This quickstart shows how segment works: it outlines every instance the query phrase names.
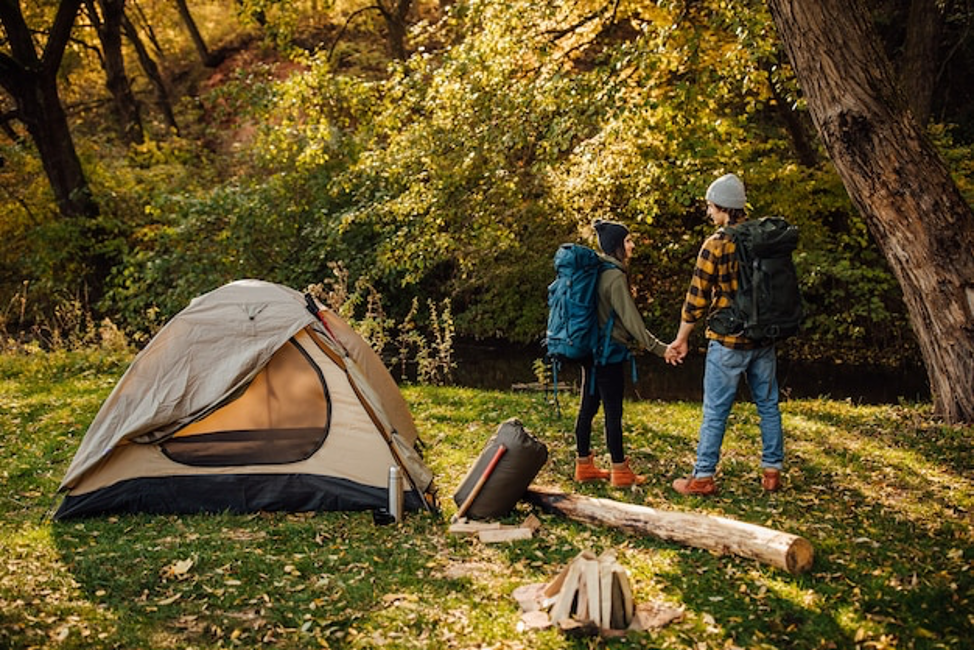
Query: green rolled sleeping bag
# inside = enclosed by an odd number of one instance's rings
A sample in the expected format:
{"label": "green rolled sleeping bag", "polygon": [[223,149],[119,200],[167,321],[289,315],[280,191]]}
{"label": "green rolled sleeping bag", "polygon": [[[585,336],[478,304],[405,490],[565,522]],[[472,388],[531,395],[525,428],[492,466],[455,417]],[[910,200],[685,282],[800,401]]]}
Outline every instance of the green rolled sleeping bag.
{"label": "green rolled sleeping bag", "polygon": [[480,490],[469,506],[464,516],[475,519],[483,519],[503,517],[509,513],[524,494],[549,457],[547,447],[529,433],[518,419],[512,418],[499,425],[495,434],[489,439],[482,452],[460,485],[453,498],[459,508],[465,502],[491,464],[501,446],[505,448]]}

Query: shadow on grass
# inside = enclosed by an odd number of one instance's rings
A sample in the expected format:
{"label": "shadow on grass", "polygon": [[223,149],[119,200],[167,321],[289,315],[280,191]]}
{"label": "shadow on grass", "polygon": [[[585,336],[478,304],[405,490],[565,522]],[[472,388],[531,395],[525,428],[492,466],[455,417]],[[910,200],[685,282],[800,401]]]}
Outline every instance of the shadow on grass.
{"label": "shadow on grass", "polygon": [[[775,647],[867,647],[962,648],[974,637],[974,618],[970,617],[973,555],[969,516],[971,500],[971,451],[961,429],[931,424],[902,407],[846,407],[852,417],[847,417],[842,403],[794,402],[785,407],[788,468],[784,492],[767,495],[758,484],[760,441],[752,406],[736,406],[730,423],[720,470],[721,494],[715,498],[681,497],[669,488],[673,459],[687,467],[692,463],[696,432],[666,423],[636,424],[634,461],[651,476],[649,483],[633,493],[615,491],[600,484],[573,485],[563,481],[561,488],[592,496],[641,503],[660,508],[703,511],[798,534],[810,539],[816,551],[815,565],[808,575],[791,576],[737,557],[715,557],[703,550],[676,549],[678,560],[652,574],[662,592],[699,614],[698,625],[680,633],[752,646],[770,642]],[[657,540],[625,541],[649,554],[673,548]],[[555,455],[561,476],[570,476],[571,449]],[[637,417],[643,417],[652,404],[640,406]]]}
{"label": "shadow on grass", "polygon": [[[537,648],[587,647],[550,631],[519,636],[517,608],[510,595],[517,585],[550,580],[580,550],[618,549],[641,599],[658,598],[687,607],[687,620],[644,636],[638,643],[679,648],[726,646],[792,648],[962,648],[974,634],[971,617],[972,557],[969,521],[969,451],[949,435],[945,453],[902,413],[895,421],[885,411],[795,401],[785,406],[786,443],[789,457],[784,492],[768,495],[758,485],[759,435],[751,408],[735,407],[720,469],[721,494],[711,499],[678,496],[669,483],[688,469],[694,456],[699,405],[627,404],[626,443],[637,470],[651,477],[637,490],[616,490],[604,484],[573,485],[573,407],[557,417],[543,398],[446,389],[411,392],[446,511],[441,518],[409,515],[402,526],[374,527],[369,513],[178,517],[127,517],[59,523],[51,527],[56,553],[93,615],[86,638],[76,628],[59,647],[210,647],[241,646],[307,647],[327,643],[335,647],[449,647],[462,642],[487,645],[515,638]],[[446,534],[452,493],[500,422],[515,416],[549,446],[550,459],[535,481],[567,491],[668,509],[707,512],[802,535],[812,542],[817,558],[811,572],[796,577],[743,558],[726,556],[544,515],[542,529],[534,539],[495,547]],[[519,522],[531,509],[521,503],[504,523]],[[20,646],[43,645],[22,635]],[[626,648],[627,640],[606,644]]]}
{"label": "shadow on grass", "polygon": [[175,517],[130,516],[55,524],[55,545],[86,598],[121,622],[112,643],[127,647],[185,647],[189,644],[204,647],[242,646],[317,647],[327,643],[341,645],[361,633],[429,635],[440,622],[435,604],[447,601],[456,588],[456,580],[437,576],[434,569],[443,540],[437,531],[441,521],[432,515],[414,513],[400,526],[375,526],[369,512],[308,514],[210,515]]}

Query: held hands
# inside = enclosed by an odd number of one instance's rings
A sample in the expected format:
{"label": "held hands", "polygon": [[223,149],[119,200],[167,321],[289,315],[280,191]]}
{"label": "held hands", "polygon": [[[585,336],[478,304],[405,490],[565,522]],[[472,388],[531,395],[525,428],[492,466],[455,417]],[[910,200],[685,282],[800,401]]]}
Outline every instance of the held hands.
{"label": "held hands", "polygon": [[689,339],[694,326],[694,322],[681,321],[680,327],[677,335],[671,344],[670,342],[664,355],[665,361],[671,365],[677,365],[681,364],[688,353],[689,349]]}
{"label": "held hands", "polygon": [[686,341],[675,340],[668,345],[664,357],[665,361],[671,365],[678,365],[682,363],[688,352],[688,342]]}

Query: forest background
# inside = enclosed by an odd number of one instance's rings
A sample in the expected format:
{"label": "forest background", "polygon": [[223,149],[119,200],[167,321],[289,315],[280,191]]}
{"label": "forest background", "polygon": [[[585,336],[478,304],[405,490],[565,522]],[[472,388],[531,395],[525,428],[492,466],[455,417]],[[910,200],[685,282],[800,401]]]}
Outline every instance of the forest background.
{"label": "forest background", "polygon": [[[315,283],[342,293],[350,318],[371,321],[379,346],[389,323],[446,321],[462,337],[537,344],[543,336],[552,255],[559,242],[590,238],[589,224],[597,217],[624,220],[638,238],[631,279],[649,328],[664,338],[673,335],[695,255],[709,230],[701,197],[712,179],[729,170],[745,177],[753,216],[782,214],[800,226],[803,240],[796,258],[808,311],[805,333],[785,350],[793,358],[915,366],[921,363],[899,288],[820,144],[763,1],[496,2],[200,0],[83,1],[57,72],[56,84],[90,194],[88,215],[66,214],[10,96],[0,96],[3,130],[0,141],[0,330],[5,348],[86,344],[109,324],[140,344],[195,296],[237,278],[256,277],[301,289]],[[873,20],[912,104],[968,201],[974,199],[973,11],[969,2],[870,0]],[[60,2],[37,0],[20,7],[39,51],[51,35]],[[921,23],[911,11],[935,12],[940,24],[934,42],[920,40],[911,28]],[[16,46],[6,22],[5,52]],[[917,73],[917,57],[933,72]]]}
{"label": "forest background", "polygon": [[[900,288],[819,141],[765,3],[748,0],[492,0],[424,2],[413,0],[0,0],[0,84],[6,92],[55,89],[70,128],[61,134],[35,126],[50,115],[21,112],[12,96],[0,93],[0,342],[1,444],[0,647],[309,647],[431,647],[590,647],[550,631],[521,636],[512,588],[544,579],[583,548],[621,548],[643,600],[660,597],[685,608],[686,620],[644,638],[614,642],[614,647],[962,648],[971,637],[970,427],[946,426],[928,405],[856,405],[838,400],[791,400],[783,404],[793,460],[783,496],[763,495],[753,475],[755,413],[741,409],[728,430],[721,497],[705,502],[673,495],[669,482],[692,463],[699,403],[633,401],[627,442],[650,483],[625,496],[607,486],[582,487],[588,494],[732,517],[806,535],[816,548],[815,571],[788,577],[751,562],[549,518],[535,541],[497,549],[448,537],[442,518],[408,517],[404,529],[374,526],[368,513],[271,514],[193,518],[107,518],[56,526],[43,515],[84,430],[140,345],[194,296],[237,278],[257,277],[299,288],[318,284],[376,346],[394,349],[426,326],[434,348],[449,348],[452,335],[536,344],[543,334],[552,253],[560,242],[588,238],[592,219],[607,216],[629,222],[639,242],[632,275],[647,325],[664,338],[674,333],[694,256],[708,232],[701,197],[710,181],[727,170],[745,176],[753,215],[784,214],[803,229],[798,264],[809,315],[806,330],[781,351],[794,358],[915,366],[921,361]],[[969,204],[974,198],[971,4],[968,0],[868,0],[872,18],[909,101]],[[405,385],[443,494],[453,488],[500,420],[516,413],[553,451],[544,480],[575,491],[571,412],[557,413],[538,394]],[[83,192],[55,191],[37,143],[78,156]],[[425,360],[430,373],[442,369],[434,349]]]}

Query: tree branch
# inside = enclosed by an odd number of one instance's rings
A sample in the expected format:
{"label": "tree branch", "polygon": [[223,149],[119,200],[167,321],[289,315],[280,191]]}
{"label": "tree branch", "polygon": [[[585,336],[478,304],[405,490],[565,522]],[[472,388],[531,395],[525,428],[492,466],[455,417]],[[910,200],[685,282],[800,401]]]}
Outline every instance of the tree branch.
{"label": "tree branch", "polygon": [[606,9],[606,7],[602,7],[583,17],[571,25],[561,29],[553,29],[545,30],[543,33],[552,37],[552,41],[557,41],[575,32],[584,26],[599,18]]}
{"label": "tree branch", "polygon": [[42,58],[43,64],[51,74],[55,73],[59,67],[76,18],[81,5],[81,0],[62,0],[60,4],[46,44]]}
{"label": "tree branch", "polygon": [[361,14],[374,9],[384,15],[383,8],[379,5],[370,5],[359,9],[350,14],[329,49],[326,60],[330,61],[333,55],[335,49],[346,31],[352,20]]}
{"label": "tree branch", "polygon": [[12,121],[21,119],[19,111],[15,109],[0,114],[0,128],[13,142],[19,146],[25,144],[25,139],[15,130],[11,124]]}
{"label": "tree branch", "polygon": [[37,54],[31,36],[31,32],[24,19],[18,3],[1,0],[0,5],[0,21],[3,25],[9,43],[12,56],[11,60],[34,63],[38,61]]}
{"label": "tree branch", "polygon": [[971,31],[971,23],[969,20],[965,26],[963,35],[957,40],[943,59],[936,75],[936,83],[939,83],[945,72],[947,65],[957,52],[962,45],[967,41]]}
{"label": "tree branch", "polygon": [[139,24],[139,28],[145,32],[149,40],[156,52],[156,56],[161,60],[165,59],[165,53],[162,49],[153,29],[152,26],[141,7],[135,0],[129,0],[129,6],[134,8],[136,12]]}

